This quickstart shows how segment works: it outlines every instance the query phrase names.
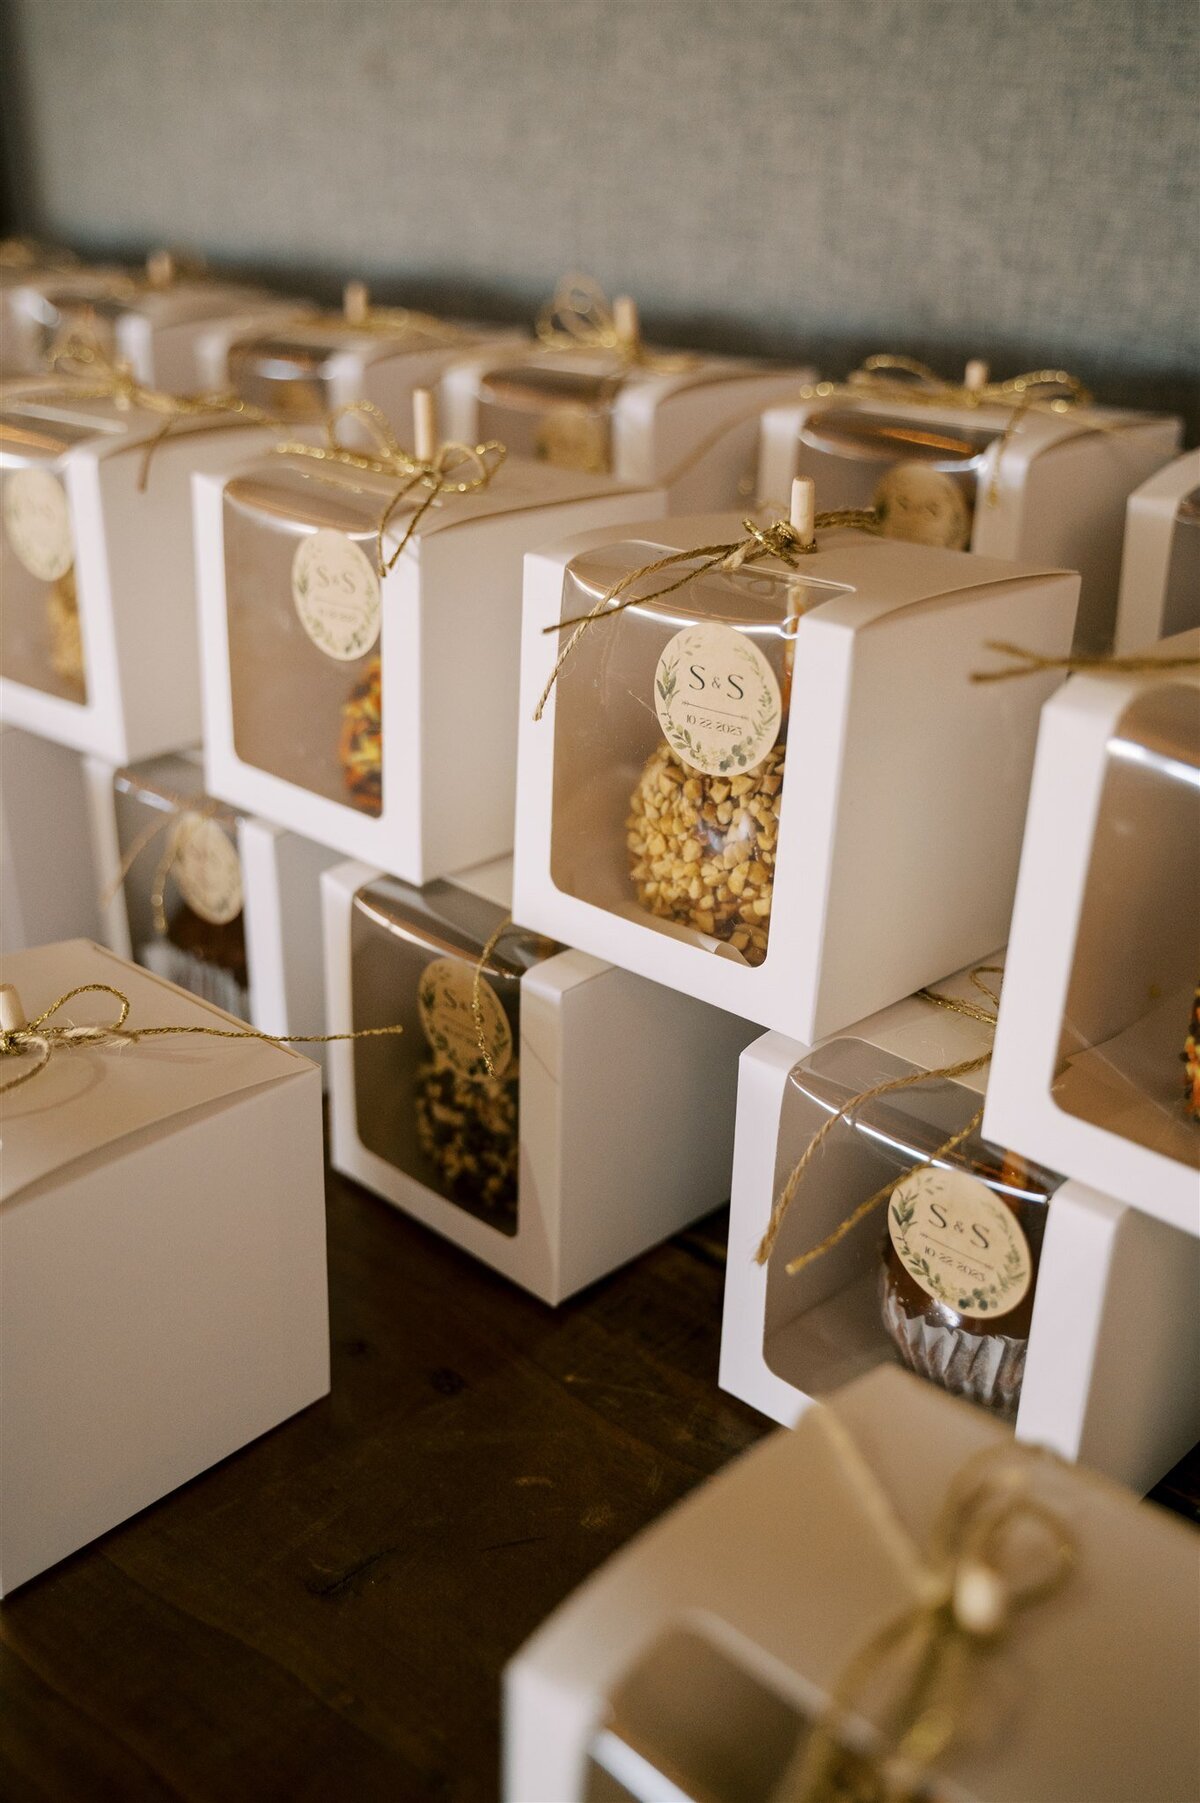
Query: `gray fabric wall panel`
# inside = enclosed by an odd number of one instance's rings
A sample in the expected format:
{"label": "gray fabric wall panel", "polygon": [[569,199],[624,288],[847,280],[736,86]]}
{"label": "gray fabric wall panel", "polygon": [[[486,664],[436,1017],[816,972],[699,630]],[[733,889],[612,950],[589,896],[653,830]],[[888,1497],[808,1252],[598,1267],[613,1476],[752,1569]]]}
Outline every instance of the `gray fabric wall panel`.
{"label": "gray fabric wall panel", "polygon": [[129,249],[165,239],[326,290],[341,272],[375,276],[387,294],[523,318],[569,265],[637,295],[650,322],[704,344],[814,353],[833,371],[870,348],[904,349],[953,367],[968,354],[988,355],[1000,370],[1045,363],[1070,366],[1106,393],[1182,403],[1200,360],[1196,75],[1200,13],[1192,0],[496,0],[9,0],[5,88],[11,209],[19,222],[93,249]]}

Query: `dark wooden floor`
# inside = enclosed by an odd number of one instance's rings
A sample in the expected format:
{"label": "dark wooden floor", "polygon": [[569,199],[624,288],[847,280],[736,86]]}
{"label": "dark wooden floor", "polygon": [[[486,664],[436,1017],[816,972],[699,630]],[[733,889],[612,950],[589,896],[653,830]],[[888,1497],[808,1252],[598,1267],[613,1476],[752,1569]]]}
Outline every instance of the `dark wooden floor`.
{"label": "dark wooden floor", "polygon": [[333,1395],[0,1604],[0,1797],[4,1801],[188,1798],[241,1803],[433,1799],[481,1803],[497,1794],[500,1668],[545,1616],[617,1547],[764,1430],[765,1422],[716,1390],[725,1222],[721,1215],[552,1312],[356,1187],[331,1178],[329,1232],[333,1357]]}
{"label": "dark wooden floor", "polygon": [[[329,1186],[334,1394],[0,1604],[0,1800],[103,1803],[180,1797],[205,1803],[405,1803],[405,1799],[482,1803],[497,1796],[500,1669],[512,1652],[579,1582],[636,1531],[764,1431],[765,1423],[715,1388],[725,1228],[720,1214],[554,1313],[534,1302],[362,1191],[334,1179]],[[1175,1479],[1173,1501],[1193,1504],[1195,1468]]]}

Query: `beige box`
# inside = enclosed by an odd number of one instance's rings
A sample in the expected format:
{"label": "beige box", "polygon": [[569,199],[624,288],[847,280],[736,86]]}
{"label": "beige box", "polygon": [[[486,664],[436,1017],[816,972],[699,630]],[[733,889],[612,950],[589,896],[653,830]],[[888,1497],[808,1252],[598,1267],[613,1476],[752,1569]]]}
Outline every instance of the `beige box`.
{"label": "beige box", "polygon": [[[986,1416],[890,1369],[865,1377],[735,1461],[615,1556],[553,1615],[510,1662],[504,1678],[504,1797],[511,1803],[768,1803],[797,1793],[786,1775],[852,1659],[881,1631],[915,1611],[942,1501],[957,1472],[1004,1441]],[[961,1729],[927,1774],[931,1795],[971,1803],[1192,1803],[1200,1763],[1200,1628],[1196,1610],[1198,1541],[1189,1525],[1107,1483],[1030,1452],[1018,1459],[1030,1500],[1067,1528],[1075,1560],[1057,1591],[1014,1613],[999,1640],[964,1666]],[[870,1725],[852,1703],[850,1729],[869,1745]]]}
{"label": "beige box", "polygon": [[[89,829],[103,917],[102,939],[114,952],[274,1035],[319,1035],[325,1031],[319,888],[320,873],[337,860],[337,854],[253,816],[245,816],[205,795],[201,754],[190,751],[118,767],[90,758],[85,761]],[[323,1065],[326,1047],[314,1044],[305,1053]]]}
{"label": "beige box", "polygon": [[397,307],[371,308],[361,284],[349,284],[346,309],[333,313],[306,304],[238,329],[209,331],[200,342],[200,362],[205,385],[217,389],[231,384],[243,398],[283,419],[314,423],[344,407],[367,401],[401,429],[411,416],[414,392],[435,387],[447,365],[479,343],[480,333],[471,327]]}
{"label": "beige box", "polygon": [[[44,1071],[0,1098],[4,1151],[0,1207],[0,1593],[6,1593],[225,1457],[328,1391],[329,1371],[320,1081],[316,1066],[289,1049],[260,1041],[188,1037],[56,1050]],[[130,999],[129,1027],[176,1025],[231,1029],[239,1023],[92,944],[76,940],[17,954],[0,967],[32,1018],[81,984],[109,984]],[[108,994],[76,995],[49,1025],[113,1023],[117,1004]],[[27,1062],[5,1057],[0,1079],[9,1081]]]}
{"label": "beige box", "polygon": [[11,355],[13,371],[32,374],[41,367],[56,341],[74,328],[83,331],[146,386],[178,395],[226,386],[224,381],[210,382],[201,344],[206,337],[265,327],[284,310],[294,317],[298,307],[252,285],[178,274],[167,264],[156,281],[151,273],[82,268],[37,276],[6,295],[6,363]]}
{"label": "beige box", "polygon": [[[987,1135],[1193,1235],[1200,1234],[1200,1120],[1190,1114],[1183,1056],[1200,964],[1200,667],[1140,673],[1092,672],[1074,675],[1043,713],[985,1116]],[[1199,629],[1153,645],[1145,655],[1200,659]]]}
{"label": "beige box", "polygon": [[[1141,1492],[1149,1488],[1200,1439],[1195,1373],[1200,1361],[1200,1326],[1193,1300],[1200,1291],[1200,1246],[1194,1238],[1094,1190],[1021,1160],[976,1127],[957,1147],[936,1157],[948,1137],[966,1129],[985,1097],[986,1067],[947,1080],[927,1081],[853,1105],[812,1157],[764,1265],[756,1256],[788,1177],[828,1117],[871,1087],[976,1059],[987,1052],[992,1034],[984,1023],[913,997],[810,1047],[771,1033],[747,1048],[740,1061],[733,1184],[720,1362],[721,1386],[783,1425],[863,1372],[903,1359],[926,1378],[991,1409],[1014,1425],[1018,1439],[1047,1446]],[[949,1187],[969,1177],[964,1200],[973,1209],[986,1191],[1018,1222],[1017,1252],[1030,1266],[1030,1290],[991,1320],[932,1303],[904,1277],[889,1238],[889,1192],[921,1158],[932,1158]],[[823,1256],[792,1274],[785,1267],[818,1245],[881,1189],[879,1203]],[[942,995],[983,1002],[966,971],[933,986]],[[961,1240],[939,1232],[935,1250],[949,1253]]]}
{"label": "beige box", "polygon": [[616,351],[566,350],[501,341],[488,344],[446,367],[441,391],[450,437],[463,440],[500,439],[512,452],[569,468],[609,472],[631,484],[664,488],[669,512],[694,512],[747,504],[753,493],[755,453],[762,410],[796,393],[814,377],[811,369],[774,366],[762,362],[683,353],[631,364]]}
{"label": "beige box", "polygon": [[[377,521],[398,486],[394,478],[275,455],[232,474],[197,479],[195,501],[205,680],[207,789],[230,804],[417,884],[511,851],[515,791],[522,559],[527,550],[558,533],[642,517],[662,499],[597,476],[574,474],[510,458],[476,492],[442,496],[428,509],[390,573],[378,577]],[[399,514],[386,545],[396,547],[412,512]]]}
{"label": "beige box", "polygon": [[87,385],[31,381],[6,387],[0,414],[0,570],[4,601],[0,654],[0,719],[119,764],[194,743],[201,737],[200,695],[190,481],[195,470],[221,471],[271,440],[268,431],[232,425],[228,415],[181,420],[154,449],[143,488],[144,456],[165,425],[162,414],[87,397]]}
{"label": "beige box", "polygon": [[1200,626],[1200,449],[1184,454],[1155,473],[1130,496],[1127,507],[1115,647],[1120,655]]}
{"label": "beige box", "polygon": [[[972,685],[971,673],[992,661],[985,640],[1012,639],[1053,657],[1068,650],[1078,592],[1076,575],[835,530],[817,533],[817,549],[790,568],[772,559],[704,574],[680,588],[676,567],[643,579],[621,598],[650,597],[592,623],[566,658],[539,721],[535,713],[565,640],[559,623],[588,614],[619,579],[671,553],[743,539],[739,516],[717,514],[590,533],[537,552],[526,561],[515,882],[516,913],[534,928],[682,992],[809,1043],[985,953],[1007,935],[1040,706],[1058,679],[1040,674],[1019,683]],[[678,792],[697,759],[679,751],[680,728],[696,714],[707,731],[742,735],[696,785],[704,823],[689,825],[666,791]],[[651,892],[665,868],[673,891],[663,902]],[[698,631],[708,649],[696,664],[689,649]],[[746,699],[730,700],[735,667]],[[708,681],[693,709],[689,683]]]}
{"label": "beige box", "polygon": [[765,413],[760,447],[759,498],[765,504],[785,503],[794,476],[815,480],[818,509],[882,505],[888,531],[997,556],[1078,569],[1083,579],[1074,646],[1085,651],[1106,651],[1114,636],[1126,499],[1135,488],[1171,458],[1180,444],[1181,424],[1176,418],[1094,407],[1073,407],[1061,413],[1027,412],[1002,444],[1013,414],[1006,407],[945,408],[834,391]]}
{"label": "beige box", "polygon": [[[331,1154],[335,1167],[553,1305],[720,1205],[728,1195],[737,1058],[754,1029],[733,1018],[515,926],[501,931],[510,912],[511,864],[503,859],[417,890],[359,864],[343,864],[323,876],[329,1029],[338,1032],[402,1023],[404,1035],[331,1045]],[[494,1053],[495,1077],[484,1070],[472,1008],[477,969],[484,1031]]]}

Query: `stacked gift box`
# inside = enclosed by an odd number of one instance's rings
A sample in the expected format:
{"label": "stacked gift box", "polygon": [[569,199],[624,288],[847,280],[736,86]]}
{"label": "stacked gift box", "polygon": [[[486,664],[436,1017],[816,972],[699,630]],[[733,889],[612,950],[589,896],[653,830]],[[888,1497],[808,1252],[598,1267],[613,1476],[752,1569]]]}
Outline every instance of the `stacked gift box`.
{"label": "stacked gift box", "polygon": [[[9,1589],[322,1394],[328,1383],[319,1136],[323,1073],[333,1166],[554,1306],[733,1195],[720,1382],[796,1435],[722,1482],[748,1523],[827,1413],[910,1415],[946,1481],[961,1447],[1037,1445],[1144,1492],[1195,1440],[1198,1121],[1195,1028],[1200,652],[1200,467],[1173,419],[1099,406],[1066,371],[997,382],[976,362],[960,383],[886,356],[843,378],[646,344],[634,304],[567,282],[527,335],[377,305],[357,281],[334,313],[152,256],[144,269],[97,268],[34,252],[5,281],[0,807],[4,835],[5,1265],[21,1303],[5,1310],[1,1586]],[[771,1796],[800,1759],[852,1637],[820,1648],[761,1625],[752,1585],[711,1594],[690,1573],[720,1506],[703,1498],[661,1534],[680,1581],[601,1671],[583,1650],[558,1696],[550,1671],[629,1580],[621,1569],[513,1669],[511,1796],[642,1796],[645,1772],[669,1773],[683,1796]],[[687,1696],[690,1673],[716,1708],[745,1709],[762,1765],[735,1777]],[[1175,1561],[1123,1502],[1093,1525]],[[570,1729],[551,1758],[524,1721],[550,1700]],[[957,1795],[1020,1796],[1021,1761],[991,1791],[973,1767]],[[166,1169],[187,1172],[171,1209],[145,1210]],[[72,1317],[54,1360],[45,1354],[63,1295]],[[795,1608],[811,1607],[809,1569],[793,1574]],[[889,1451],[872,1481],[893,1490]]]}

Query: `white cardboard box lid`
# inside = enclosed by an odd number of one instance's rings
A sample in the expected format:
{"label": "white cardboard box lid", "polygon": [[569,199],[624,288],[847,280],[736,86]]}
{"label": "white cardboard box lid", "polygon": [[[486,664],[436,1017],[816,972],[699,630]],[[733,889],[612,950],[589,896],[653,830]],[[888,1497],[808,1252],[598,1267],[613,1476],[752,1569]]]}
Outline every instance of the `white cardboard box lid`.
{"label": "white cardboard box lid", "polygon": [[[603,474],[566,470],[536,460],[507,456],[486,486],[466,493],[441,495],[424,515],[412,537],[416,539],[484,519],[618,495],[653,492],[652,485],[619,481]],[[399,485],[398,478],[355,469],[347,478],[346,506],[362,511],[364,527],[375,525],[382,503],[390,500]],[[386,536],[397,540],[406,529],[409,514],[426,496],[426,490],[416,487],[400,509]],[[260,464],[238,467],[230,481],[252,480],[263,472]],[[306,459],[296,458],[291,466],[311,475]],[[462,479],[470,479],[470,467],[462,471]],[[321,479],[328,483],[332,473],[326,470]]]}
{"label": "white cardboard box lid", "polygon": [[[180,1115],[227,1102],[247,1091],[312,1068],[309,1061],[290,1048],[252,1038],[215,1039],[188,1035],[119,1046],[55,1051],[38,1077],[0,1096],[0,1203],[74,1162],[164,1125]],[[0,961],[0,980],[16,986],[29,1021],[70,989],[89,983],[107,984],[125,994],[132,1004],[126,1026],[197,1026],[245,1031],[245,1024],[88,941],[76,940],[33,948]],[[74,998],[47,1025],[106,1025],[115,1022],[120,1004],[109,994],[90,994]],[[20,1074],[25,1059],[0,1060],[0,1083]]]}
{"label": "white cardboard box lid", "polygon": [[[773,558],[746,565],[748,571],[830,584],[830,598],[807,610],[800,624],[814,617],[855,631],[914,604],[943,600],[959,593],[990,586],[1060,578],[1077,580],[1074,573],[1057,568],[914,544],[853,529],[827,528],[817,531],[817,550],[799,558],[795,569]],[[627,542],[645,545],[648,563],[654,556],[715,544],[741,542],[747,535],[740,515],[724,513],[699,516],[676,516],[612,527],[589,541],[588,552]]]}

